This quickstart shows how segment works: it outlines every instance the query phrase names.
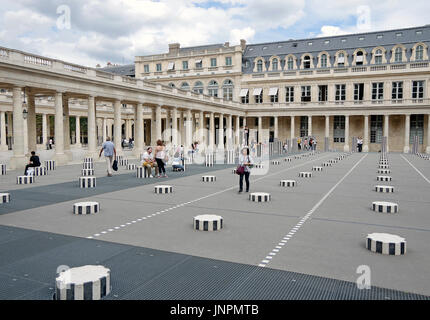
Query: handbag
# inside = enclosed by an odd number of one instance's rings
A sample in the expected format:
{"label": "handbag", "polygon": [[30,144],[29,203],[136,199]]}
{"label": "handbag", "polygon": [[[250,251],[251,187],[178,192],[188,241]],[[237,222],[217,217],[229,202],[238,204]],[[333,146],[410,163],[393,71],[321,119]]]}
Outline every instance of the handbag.
{"label": "handbag", "polygon": [[240,165],[239,165],[236,170],[236,174],[241,175],[245,173],[245,167]]}
{"label": "handbag", "polygon": [[116,160],[115,159],[112,165],[112,168],[114,171],[118,171],[118,161]]}

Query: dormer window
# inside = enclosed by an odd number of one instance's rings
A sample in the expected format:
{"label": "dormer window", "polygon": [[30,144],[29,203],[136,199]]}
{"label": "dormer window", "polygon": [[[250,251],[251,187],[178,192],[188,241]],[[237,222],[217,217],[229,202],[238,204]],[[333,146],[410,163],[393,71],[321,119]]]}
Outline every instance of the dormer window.
{"label": "dormer window", "polygon": [[415,56],[415,60],[418,61],[424,60],[423,59],[423,57],[424,49],[422,45],[418,45],[416,48]]}
{"label": "dormer window", "polygon": [[364,60],[364,56],[362,51],[358,51],[356,54],[356,65],[358,66],[363,65]]}
{"label": "dormer window", "polygon": [[320,60],[320,64],[321,68],[327,68],[327,56],[326,54],[322,54]]}
{"label": "dormer window", "polygon": [[338,67],[344,67],[345,63],[345,57],[344,53],[339,53],[338,58]]}
{"label": "dormer window", "polygon": [[263,72],[263,62],[262,60],[258,60],[257,65],[257,72],[261,72],[259,73]]}
{"label": "dormer window", "polygon": [[303,60],[303,68],[306,69],[310,69],[311,67],[311,60],[310,56],[305,56]]}
{"label": "dormer window", "polygon": [[402,62],[403,58],[403,54],[402,49],[401,47],[397,47],[395,50],[395,57],[394,62]]}
{"label": "dormer window", "polygon": [[403,34],[400,32],[398,33],[396,33],[396,37],[402,37]]}
{"label": "dormer window", "polygon": [[294,61],[292,57],[289,57],[288,59],[287,66],[288,70],[293,70],[294,68]]}
{"label": "dormer window", "polygon": [[272,69],[273,71],[277,71],[278,69],[278,59],[276,58],[275,57],[272,61]]}
{"label": "dormer window", "polygon": [[383,50],[379,49],[377,50],[376,50],[375,54],[375,58],[374,63],[377,64],[382,64],[382,60],[383,56],[382,51]]}

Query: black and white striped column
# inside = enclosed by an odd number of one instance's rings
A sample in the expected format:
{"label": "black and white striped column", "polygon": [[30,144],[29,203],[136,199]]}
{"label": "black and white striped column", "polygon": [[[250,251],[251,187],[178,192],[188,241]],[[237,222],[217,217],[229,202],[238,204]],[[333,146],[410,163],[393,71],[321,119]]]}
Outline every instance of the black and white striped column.
{"label": "black and white striped column", "polygon": [[398,213],[399,208],[397,203],[381,201],[376,201],[372,203],[372,210],[376,212],[387,213]]}
{"label": "black and white striped column", "polygon": [[136,177],[140,179],[147,178],[151,177],[150,176],[150,173],[148,169],[145,167],[137,167],[136,170]]}
{"label": "black and white striped column", "polygon": [[82,166],[83,169],[94,169],[94,163],[90,162],[84,162]]}
{"label": "black and white striped column", "polygon": [[0,164],[0,175],[6,175],[7,173],[7,169],[5,164]]}
{"label": "black and white striped column", "polygon": [[323,167],[319,166],[313,166],[313,171],[317,171],[318,172],[323,171]]}
{"label": "black and white striped column", "polygon": [[313,176],[312,172],[300,172],[299,175],[299,177],[304,178],[311,178]]}
{"label": "black and white striped column", "polygon": [[155,186],[155,193],[158,194],[166,194],[171,193],[173,192],[173,188],[172,186],[164,185],[158,185],[160,186]]}
{"label": "black and white striped column", "polygon": [[392,177],[390,176],[377,176],[377,181],[385,182],[392,181]]}
{"label": "black and white striped column", "polygon": [[97,202],[82,202],[78,203],[75,203],[73,206],[73,213],[76,215],[85,215],[97,213],[100,211],[100,204]]}
{"label": "black and white striped column", "polygon": [[85,157],[87,158],[84,158],[83,162],[86,163],[93,163],[94,162],[93,158],[89,157]]}
{"label": "black and white striped column", "polygon": [[284,161],[287,162],[292,162],[292,159],[290,158],[285,158]]}
{"label": "black and white striped column", "polygon": [[127,166],[129,162],[128,159],[123,158],[121,159],[119,160],[121,161],[118,161],[120,166]]}
{"label": "black and white striped column", "polygon": [[237,169],[232,169],[232,174],[236,174],[237,170],[236,172]]}
{"label": "black and white striped column", "polygon": [[60,273],[56,279],[56,289],[55,300],[99,300],[110,294],[111,288],[110,269],[100,266],[95,266],[90,265],[86,266],[68,269]]}
{"label": "black and white striped column", "polygon": [[327,161],[321,164],[323,165],[321,166],[325,167],[332,166],[332,163]]}
{"label": "black and white striped column", "polygon": [[17,183],[18,185],[33,184],[35,181],[35,179],[33,175],[29,175],[31,176],[18,176],[17,179]]}
{"label": "black and white striped column", "polygon": [[390,169],[390,166],[386,164],[380,164],[378,167],[378,169]]}
{"label": "black and white striped column", "polygon": [[10,194],[8,193],[0,193],[0,203],[9,203],[10,201]]}
{"label": "black and white striped column", "polygon": [[259,169],[263,169],[264,167],[264,165],[260,163],[261,164],[256,164],[255,163],[254,168]]}
{"label": "black and white striped column", "polygon": [[127,170],[131,171],[136,170],[137,167],[136,164],[128,164],[127,166]]}
{"label": "black and white striped column", "polygon": [[48,175],[48,171],[46,167],[34,167],[34,175],[37,176],[44,176]]}
{"label": "black and white striped column", "polygon": [[94,174],[94,169],[82,169],[81,175],[84,176],[93,176]]}
{"label": "black and white striped column", "polygon": [[193,222],[194,230],[203,231],[218,231],[222,229],[223,227],[223,217],[216,215],[200,215],[193,218]]}
{"label": "black and white striped column", "polygon": [[95,188],[96,186],[96,177],[89,176],[87,177],[81,177],[79,178],[79,182],[80,188]]}
{"label": "black and white striped column", "polygon": [[295,155],[294,158],[295,159],[300,159],[303,157],[299,155]]}
{"label": "black and white striped column", "polygon": [[45,168],[46,166],[47,170],[51,171],[55,170],[56,167],[55,160],[45,160],[44,162],[45,164]]}
{"label": "black and white striped column", "polygon": [[280,161],[276,160],[273,160],[272,163],[272,165],[280,165]]}
{"label": "black and white striped column", "polygon": [[215,182],[216,180],[216,176],[202,176],[202,181],[205,182]]}
{"label": "black and white striped column", "polygon": [[271,195],[268,193],[258,192],[254,192],[256,193],[251,193],[249,196],[249,200],[255,202],[267,202],[271,201]]}
{"label": "black and white striped column", "polygon": [[210,167],[214,166],[214,154],[212,153],[209,153],[205,154],[205,165],[206,167]]}
{"label": "black and white striped column", "polygon": [[394,191],[394,187],[392,186],[388,186],[379,185],[375,186],[374,190],[377,192],[386,193],[393,193]]}
{"label": "black and white striped column", "polygon": [[281,180],[280,182],[280,186],[285,187],[295,187],[297,184],[298,183],[294,180]]}
{"label": "black and white striped column", "polygon": [[335,164],[339,161],[335,159],[331,159],[327,161],[332,164]]}
{"label": "black and white striped column", "polygon": [[384,233],[373,233],[367,235],[366,240],[366,248],[371,251],[377,253],[388,255],[404,255],[406,252],[406,242],[405,238],[395,235]]}
{"label": "black and white striped column", "polygon": [[391,172],[391,170],[387,169],[378,169],[377,173],[380,174],[390,174]]}

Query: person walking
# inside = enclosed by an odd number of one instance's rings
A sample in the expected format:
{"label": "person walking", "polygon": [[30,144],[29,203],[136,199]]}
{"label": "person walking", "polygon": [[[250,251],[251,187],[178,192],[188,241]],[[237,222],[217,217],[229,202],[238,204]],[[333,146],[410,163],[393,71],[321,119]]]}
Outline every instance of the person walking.
{"label": "person walking", "polygon": [[301,148],[301,138],[298,138],[297,141],[298,149],[300,152]]}
{"label": "person walking", "polygon": [[107,137],[105,142],[103,144],[99,154],[99,159],[101,156],[102,152],[104,152],[104,155],[106,159],[107,165],[107,173],[108,177],[112,177],[113,173],[113,169],[112,168],[113,162],[117,155],[116,150],[113,143],[111,142],[111,138]]}
{"label": "person walking", "polygon": [[52,150],[53,140],[51,137],[49,140],[49,149]]}
{"label": "person walking", "polygon": [[248,146],[249,144],[249,130],[247,126],[244,127],[244,131],[245,145]]}
{"label": "person walking", "polygon": [[357,142],[358,152],[361,153],[362,151],[363,141],[362,137],[358,137]]}
{"label": "person walking", "polygon": [[246,188],[246,192],[249,192],[250,186],[249,177],[251,172],[252,160],[249,154],[249,148],[243,148],[240,156],[239,157],[239,167],[243,167],[243,173],[240,174],[239,187],[239,194],[243,192],[243,180],[245,176]]}
{"label": "person walking", "polygon": [[24,173],[25,177],[27,174],[28,168],[40,167],[41,165],[40,161],[39,156],[36,155],[35,151],[32,151],[31,154],[31,156],[29,160],[29,163],[26,165]]}
{"label": "person walking", "polygon": [[162,177],[161,176],[161,173],[163,173],[163,177],[167,178],[168,177],[166,173],[165,166],[165,162],[166,156],[165,147],[162,140],[158,140],[157,142],[157,146],[155,147],[156,159],[157,164],[159,173],[157,177],[158,178]]}

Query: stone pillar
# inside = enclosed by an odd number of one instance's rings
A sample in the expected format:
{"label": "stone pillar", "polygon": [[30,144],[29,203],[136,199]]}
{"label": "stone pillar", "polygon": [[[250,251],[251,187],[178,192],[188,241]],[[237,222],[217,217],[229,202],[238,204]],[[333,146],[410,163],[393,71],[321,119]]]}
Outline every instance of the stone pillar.
{"label": "stone pillar", "polygon": [[240,116],[236,116],[235,134],[235,143],[238,147],[241,143],[240,142]]}
{"label": "stone pillar", "polygon": [[162,127],[161,110],[161,106],[159,105],[157,105],[155,110],[156,115],[155,124],[155,145],[157,140],[162,139]]}
{"label": "stone pillar", "polygon": [[364,118],[364,127],[363,152],[369,152],[369,115],[365,115]]}
{"label": "stone pillar", "polygon": [[226,138],[227,136],[226,142],[226,146],[228,150],[231,150],[233,145],[232,134],[232,116],[230,113],[227,117]]}
{"label": "stone pillar", "polygon": [[137,103],[135,111],[135,137],[134,154],[139,157],[142,152],[143,154],[144,137],[144,133],[143,112],[143,104],[141,103]]}
{"label": "stone pillar", "polygon": [[185,127],[186,133],[185,146],[185,150],[190,150],[192,142],[192,113],[190,109],[188,109],[186,113],[186,122]]}
{"label": "stone pillar", "polygon": [[349,115],[346,115],[345,118],[345,139],[344,152],[349,152],[350,148],[349,147]]}
{"label": "stone pillar", "polygon": [[122,154],[122,148],[121,144],[122,140],[122,129],[121,108],[121,101],[119,100],[115,100],[114,105],[114,144],[117,154],[118,155]]}
{"label": "stone pillar", "polygon": [[64,138],[64,152],[70,162],[73,160],[73,156],[71,151],[70,148],[70,127],[69,106],[69,100],[67,96],[63,94],[63,112],[64,116],[63,118],[63,122],[64,134],[63,132]]}
{"label": "stone pillar", "polygon": [[405,116],[405,126],[404,141],[404,145],[403,152],[405,153],[409,153],[410,149],[410,115],[408,114],[406,115]]}
{"label": "stone pillar", "polygon": [[184,121],[184,115],[183,111],[179,111],[179,136],[180,144],[185,146],[186,144],[185,138]]}
{"label": "stone pillar", "polygon": [[95,159],[97,158],[97,141],[96,118],[96,108],[95,97],[93,96],[89,96],[88,99],[88,116],[87,120],[88,134],[88,148],[87,157],[91,157]]}
{"label": "stone pillar", "polygon": [[215,147],[215,117],[213,112],[210,112],[210,116],[209,133],[209,147],[213,150]]}
{"label": "stone pillar", "polygon": [[0,151],[7,151],[8,149],[6,135],[6,128],[5,113],[6,112],[2,111],[0,113],[0,125],[1,129],[0,136],[1,139],[0,144]]}
{"label": "stone pillar", "polygon": [[308,116],[308,136],[312,136],[312,116]]}
{"label": "stone pillar", "polygon": [[178,144],[178,112],[177,107],[173,107],[172,112],[172,144],[175,146],[179,145]]}
{"label": "stone pillar", "polygon": [[206,119],[203,111],[200,111],[199,114],[199,145],[203,146],[204,150],[207,143],[207,142],[205,138],[205,133],[206,127],[205,125]]}
{"label": "stone pillar", "polygon": [[279,137],[278,120],[278,116],[274,116],[274,139],[278,139]]}
{"label": "stone pillar", "polygon": [[103,126],[102,130],[103,142],[105,142],[107,138],[108,134],[107,133],[107,119],[105,116],[102,121],[103,122],[102,126]]}
{"label": "stone pillar", "polygon": [[164,134],[165,138],[164,138],[167,143],[171,143],[171,110],[167,108],[166,113],[165,131]]}
{"label": "stone pillar", "polygon": [[224,149],[224,116],[221,112],[219,115],[219,121],[218,138],[218,148],[220,149]]}
{"label": "stone pillar", "polygon": [[154,107],[151,107],[151,140],[150,145],[153,146],[155,145],[156,140],[155,136],[156,126],[155,127],[156,119],[156,111]]}
{"label": "stone pillar", "polygon": [[430,114],[428,114],[427,117],[428,121],[427,119],[427,142],[426,153],[429,154],[430,154]]}
{"label": "stone pillar", "polygon": [[295,140],[295,116],[291,116],[290,119],[291,117],[290,126],[290,136],[291,142],[294,138]]}
{"label": "stone pillar", "polygon": [[325,150],[329,150],[330,148],[330,116],[326,115],[325,118],[325,143],[329,144],[327,145],[329,146],[325,146]]}
{"label": "stone pillar", "polygon": [[65,164],[69,161],[64,151],[64,126],[63,93],[61,92],[56,92],[55,95],[55,136],[54,140],[55,148],[55,154],[54,158],[58,165]]}
{"label": "stone pillar", "polygon": [[43,149],[46,149],[47,141],[48,143],[47,126],[47,114],[43,113],[45,114],[42,114],[42,139]]}
{"label": "stone pillar", "polygon": [[384,132],[383,136],[386,137],[387,144],[386,149],[387,154],[389,151],[389,119],[389,115],[385,115],[384,118],[384,126],[383,130]]}
{"label": "stone pillar", "polygon": [[263,142],[262,135],[262,117],[260,117],[262,116],[258,117],[258,141],[256,142],[261,143]]}
{"label": "stone pillar", "polygon": [[80,123],[80,116],[76,116],[75,119],[75,129],[76,141],[75,145],[77,148],[81,148],[82,144],[81,143]]}
{"label": "stone pillar", "polygon": [[27,125],[28,149],[25,150],[25,151],[29,157],[31,151],[36,151],[37,140],[36,121],[36,116],[35,97],[33,93],[29,93],[27,96],[28,105],[27,112],[28,110]]}

